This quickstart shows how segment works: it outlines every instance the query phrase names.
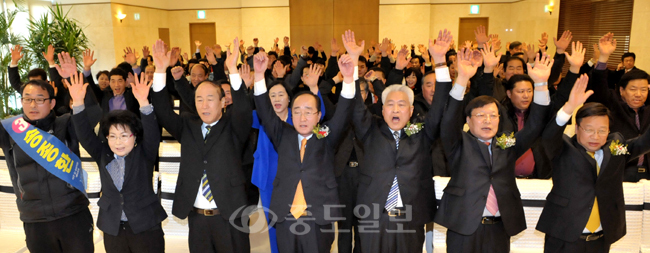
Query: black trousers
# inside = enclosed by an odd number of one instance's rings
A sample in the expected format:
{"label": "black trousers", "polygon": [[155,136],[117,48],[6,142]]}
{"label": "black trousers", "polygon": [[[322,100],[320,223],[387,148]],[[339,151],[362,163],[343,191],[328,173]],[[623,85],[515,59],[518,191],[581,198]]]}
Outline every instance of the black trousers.
{"label": "black trousers", "polygon": [[546,235],[545,237],[544,252],[548,253],[604,253],[609,252],[611,244],[606,244],[603,238],[593,241],[578,240],[574,242],[568,242],[552,236]]}
{"label": "black trousers", "polygon": [[224,219],[221,215],[209,216],[205,216],[192,211],[188,216],[189,231],[188,240],[190,252],[197,253],[250,253],[249,229],[248,225],[242,226],[241,217],[231,221]]}
{"label": "black trousers", "polygon": [[88,208],[84,208],[81,212],[63,218],[48,222],[28,223],[24,223],[24,229],[26,236],[26,243],[27,247],[31,253],[81,253],[94,252],[93,231],[93,218]]}
{"label": "black trousers", "polygon": [[[338,185],[340,204],[345,206],[342,209],[342,215],[345,220],[338,221],[338,253],[360,253],[358,225],[358,219],[354,214],[354,208],[356,204],[357,191],[359,183],[358,179],[359,175],[358,167],[353,168],[346,165],[341,176],[336,178]],[[353,248],[353,239],[355,243],[354,251]]]}
{"label": "black trousers", "polygon": [[278,248],[279,252],[284,253],[329,253],[331,250],[333,242],[335,237],[333,225],[332,224],[324,225],[319,225],[315,223],[314,218],[307,216],[309,217],[300,217],[296,220],[294,217],[288,217],[282,222],[275,224]]}
{"label": "black trousers", "polygon": [[469,235],[465,235],[459,234],[451,230],[448,230],[446,235],[447,253],[470,253],[474,252],[479,253],[506,253],[510,252],[510,238],[505,231],[504,226],[502,222],[497,222],[499,223],[488,225],[481,224],[473,234]]}
{"label": "black trousers", "polygon": [[360,243],[362,253],[405,253],[422,252],[425,238],[424,229],[424,224],[415,226],[404,220],[404,217],[391,217],[384,212],[380,215],[379,220],[361,220],[359,225]]}
{"label": "black trousers", "polygon": [[160,224],[159,224],[148,230],[137,234],[134,234],[128,222],[124,222],[120,227],[117,237],[115,236],[104,233],[104,245],[107,253],[161,253],[165,251],[164,233]]}

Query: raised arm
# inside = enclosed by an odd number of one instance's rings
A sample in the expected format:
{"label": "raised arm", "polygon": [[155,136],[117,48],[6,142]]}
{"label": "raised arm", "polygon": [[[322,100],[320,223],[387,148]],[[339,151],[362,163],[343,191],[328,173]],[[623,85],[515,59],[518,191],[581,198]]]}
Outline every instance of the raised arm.
{"label": "raised arm", "polygon": [[[143,128],[143,139],[142,143],[145,156],[149,161],[154,162],[158,154],[160,139],[160,129],[156,120],[155,115],[153,112],[153,106],[149,103],[148,99],[152,83],[145,74],[140,76],[140,80],[137,78],[134,79],[135,82],[131,84],[133,95],[139,103],[141,116],[141,120]],[[147,169],[153,169],[152,167]]]}
{"label": "raised arm", "polygon": [[[229,49],[227,57],[226,63],[230,71],[230,78],[232,90],[232,115],[231,126],[238,141],[243,144],[248,138],[252,124],[252,107],[250,99],[248,98],[246,88],[243,84],[242,80],[236,67],[236,61],[238,57],[238,52],[236,51],[231,54]],[[267,59],[262,62],[254,61],[256,71],[259,67],[259,75],[264,79],[264,73],[267,67],[268,59],[265,52],[259,52]],[[239,43],[239,39],[235,37],[233,44]],[[258,76],[258,70],[254,75]]]}
{"label": "raised arm", "polygon": [[[586,50],[583,46],[581,42],[572,42],[572,49],[571,54],[565,51],[562,58],[562,63],[566,57],[570,64],[570,69],[566,76],[561,82],[558,86],[557,92],[553,95],[552,100],[552,106],[549,113],[554,113],[562,107],[568,100],[569,96],[574,84],[579,76],[580,68],[584,59],[584,55]],[[549,79],[549,84],[550,84],[556,67],[558,58],[556,53],[556,55]]]}
{"label": "raised arm", "polygon": [[[425,119],[424,129],[427,136],[431,141],[436,141],[440,134],[440,125],[444,108],[447,103],[452,85],[448,67],[446,65],[436,68],[436,91],[434,95],[432,104]],[[453,38],[450,31],[440,32],[436,42],[431,41],[429,46],[431,54],[434,58],[434,61],[440,61],[445,58],[445,54],[449,47]],[[473,65],[471,69],[463,69],[468,71],[467,75],[471,74],[472,68],[474,73],[477,72]]]}
{"label": "raised arm", "polygon": [[[267,91],[265,77],[264,79],[263,69],[265,69],[268,58],[265,53],[262,52],[255,56],[254,63],[255,70],[254,81],[255,79],[254,88],[254,100],[258,117],[268,136],[272,143],[277,147],[282,137],[282,130],[284,122],[276,115],[273,109],[271,101]],[[257,70],[263,71],[260,74]]]}
{"label": "raised arm", "polygon": [[172,52],[166,52],[163,40],[157,40],[152,47],[152,55],[156,68],[152,84],[152,89],[154,93],[151,96],[153,105],[156,109],[155,112],[159,122],[173,137],[179,141],[181,141],[183,125],[183,119],[173,111],[170,96],[165,86],[167,77],[167,69],[170,63],[170,59]]}
{"label": "raised arm", "polygon": [[99,137],[94,133],[94,129],[89,121],[87,111],[85,109],[84,98],[86,94],[88,83],[83,83],[83,75],[81,73],[70,76],[70,82],[63,80],[73,100],[73,113],[72,120],[79,142],[95,161],[100,161],[101,159],[102,150],[105,146]]}
{"label": "raised arm", "polygon": [[183,75],[184,71],[182,67],[177,66],[173,68],[172,67],[171,71],[174,81],[174,85],[176,91],[180,97],[180,101],[184,104],[190,109],[192,113],[196,113],[196,107],[194,99],[195,95],[195,91],[189,86],[191,85]]}
{"label": "raised arm", "polygon": [[610,109],[611,105],[617,102],[612,98],[614,93],[609,89],[607,77],[608,77],[607,62],[610,56],[616,50],[616,39],[613,38],[614,34],[612,33],[607,33],[599,39],[598,47],[600,52],[599,58],[593,71],[589,86],[594,91],[594,95],[590,98],[590,102],[598,102],[603,104]]}
{"label": "raised arm", "polygon": [[12,87],[15,90],[20,93],[22,84],[18,69],[18,61],[25,55],[21,52],[23,48],[19,45],[16,45],[12,48],[10,48],[11,54],[11,63],[9,67],[8,65],[8,69],[9,81]]}

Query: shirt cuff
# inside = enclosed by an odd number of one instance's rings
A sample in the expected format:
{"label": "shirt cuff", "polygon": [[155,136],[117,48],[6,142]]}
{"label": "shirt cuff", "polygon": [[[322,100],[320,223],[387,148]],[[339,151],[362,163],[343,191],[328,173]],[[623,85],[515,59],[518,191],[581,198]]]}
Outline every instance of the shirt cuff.
{"label": "shirt cuff", "polygon": [[165,87],[166,79],[166,73],[154,73],[154,75],[152,83],[152,90],[155,92],[159,92]]}
{"label": "shirt cuff", "polygon": [[200,47],[197,47],[196,51],[194,52],[196,53],[200,53]]}
{"label": "shirt cuff", "polygon": [[533,101],[534,103],[539,105],[546,106],[550,105],[550,100],[549,91],[547,90],[543,91],[534,91],[534,96]]}
{"label": "shirt cuff", "polygon": [[73,115],[75,115],[82,112],[85,108],[85,105],[80,105],[78,106],[74,106],[72,107],[73,113]]}
{"label": "shirt cuff", "polygon": [[425,63],[426,68],[427,67],[431,67],[432,65],[430,62],[429,63]]}
{"label": "shirt cuff", "polygon": [[605,70],[607,67],[607,63],[599,62],[597,62],[595,69],[598,70]]}
{"label": "shirt cuff", "polygon": [[[450,96],[458,101],[462,101],[463,100],[466,88],[466,86],[463,86],[458,84],[454,84],[449,94],[450,94]],[[436,74],[436,78],[438,78],[437,76]]]}
{"label": "shirt cuff", "polygon": [[358,66],[356,66],[354,67],[353,76],[353,80],[355,81],[359,79],[358,68]]}
{"label": "shirt cuff", "polygon": [[587,63],[589,67],[593,67],[595,63],[590,59]]}
{"label": "shirt cuff", "polygon": [[343,98],[350,99],[354,98],[355,94],[355,82],[353,82],[348,84],[348,83],[343,82],[341,90],[341,93],[340,93]]}
{"label": "shirt cuff", "polygon": [[83,73],[84,77],[88,77],[92,74],[90,70],[88,71],[84,70]]}
{"label": "shirt cuff", "polygon": [[267,92],[267,90],[266,83],[264,79],[261,80],[254,83],[254,95],[257,96],[261,95]]}
{"label": "shirt cuff", "polygon": [[436,81],[439,82],[450,82],[452,81],[450,77],[449,68],[447,67],[443,67],[445,68],[439,68],[435,69],[436,77]]}
{"label": "shirt cuff", "polygon": [[229,74],[230,82],[231,82],[231,86],[234,91],[238,91],[240,89],[242,82],[241,76],[237,73],[238,74]]}
{"label": "shirt cuff", "polygon": [[19,65],[15,64],[17,65],[11,64],[8,66],[11,68],[15,68]]}
{"label": "shirt cuff", "polygon": [[571,119],[572,115],[568,114],[563,110],[564,108],[563,106],[558,112],[556,118],[556,122],[558,125],[559,126],[563,126]]}
{"label": "shirt cuff", "polygon": [[153,111],[153,106],[154,105],[150,104],[139,108],[140,112],[144,115],[150,115]]}
{"label": "shirt cuff", "polygon": [[57,64],[53,64],[55,65],[49,65],[49,68],[56,68]]}
{"label": "shirt cuff", "polygon": [[141,72],[141,70],[139,66],[132,68],[134,72],[134,76],[135,74],[136,76],[140,74]]}
{"label": "shirt cuff", "polygon": [[548,86],[548,82],[544,82],[540,83],[534,83],[534,87],[537,87]]}

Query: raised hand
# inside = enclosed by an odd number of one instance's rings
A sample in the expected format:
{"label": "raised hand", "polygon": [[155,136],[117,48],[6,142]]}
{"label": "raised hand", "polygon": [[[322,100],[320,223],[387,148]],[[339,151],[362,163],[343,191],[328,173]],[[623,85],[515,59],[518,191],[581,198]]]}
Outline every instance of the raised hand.
{"label": "raised hand", "polygon": [[318,92],[318,82],[319,78],[322,73],[323,69],[322,65],[312,64],[309,69],[307,76],[302,78],[303,82],[309,87],[312,92],[312,93],[317,94]]}
{"label": "raised hand", "polygon": [[170,63],[171,54],[172,53],[167,51],[165,43],[161,40],[159,39],[153,44],[152,49],[152,55],[154,62],[155,68],[155,72],[158,73],[166,73],[166,70]]}
{"label": "raised hand", "polygon": [[588,84],[589,78],[587,74],[582,74],[576,81],[572,89],[568,100],[565,104],[563,108],[564,112],[571,115],[575,109],[576,109],[586,102],[587,98],[593,94],[593,90],[586,91],[587,86]]}
{"label": "raised hand", "polygon": [[143,58],[143,59],[147,59],[150,54],[150,51],[148,47],[146,46],[144,46],[142,50]]}
{"label": "raised hand", "polygon": [[489,73],[493,72],[495,67],[498,65],[501,58],[501,53],[495,54],[495,52],[494,47],[491,47],[489,43],[486,43],[482,49],[480,49],[480,51],[483,57],[485,69],[484,70],[485,73]]}
{"label": "raised hand", "polygon": [[536,53],[535,48],[533,44],[529,44],[523,43],[522,47],[525,55],[528,62],[532,62],[532,61],[535,57]]}
{"label": "raised hand", "polygon": [[196,48],[198,49],[202,44],[203,43],[198,40],[196,40],[195,43]]}
{"label": "raised hand", "polygon": [[337,43],[336,38],[332,38],[331,43],[331,54],[329,54],[333,57],[335,57],[337,56],[339,51],[339,47]]}
{"label": "raised hand", "polygon": [[473,42],[468,40],[464,42],[464,44],[463,48],[466,48],[471,49],[473,44]]}
{"label": "raised hand", "polygon": [[171,55],[169,59],[169,66],[174,66],[178,62],[180,54],[180,48],[176,47],[173,47],[171,51]]}
{"label": "raised hand", "polygon": [[351,83],[354,82],[354,63],[352,62],[352,58],[350,55],[346,54],[340,57],[338,61],[338,65],[340,70],[340,72],[343,76],[343,82],[347,83]]}
{"label": "raised hand", "polygon": [[207,59],[209,64],[211,65],[215,65],[217,64],[217,60],[216,60],[214,52],[212,48],[208,46],[205,47],[206,53],[206,59]]}
{"label": "raised hand", "polygon": [[529,62],[527,65],[528,71],[528,75],[532,78],[535,83],[543,83],[547,82],[550,75],[552,65],[554,61],[551,57],[544,53],[540,59],[539,53],[535,59],[534,68]]}
{"label": "raised hand", "polygon": [[593,54],[591,59],[594,63],[598,60],[600,56],[600,52],[598,43],[594,43],[593,46]]}
{"label": "raised hand", "polygon": [[50,44],[48,47],[46,52],[42,52],[43,57],[44,57],[50,66],[54,65],[56,64],[54,60],[55,51],[54,46]]}
{"label": "raised hand", "polygon": [[491,43],[491,44],[495,53],[499,51],[502,47],[501,46],[501,41],[498,36],[498,34],[491,34],[489,35]]}
{"label": "raised hand", "polygon": [[57,89],[56,85],[54,81],[49,81],[50,86],[52,86],[54,90],[54,95],[57,96],[58,92],[58,87]]}
{"label": "raised hand", "polygon": [[568,29],[566,32],[565,30],[559,40],[558,39],[554,37],[554,41],[556,48],[556,52],[559,54],[563,54],[570,43],[572,39],[572,34]]}
{"label": "raised hand", "polygon": [[259,39],[258,38],[254,38],[253,41],[255,47],[258,47]]}
{"label": "raised hand", "polygon": [[62,78],[67,78],[71,76],[72,75],[76,74],[77,71],[76,62],[75,58],[71,57],[70,57],[69,53],[65,52],[63,52],[58,54],[58,57],[60,65],[61,66],[57,65],[56,68],[59,74]]}
{"label": "raised hand", "polygon": [[134,96],[138,102],[140,106],[141,107],[149,105],[148,97],[150,89],[152,85],[152,80],[148,80],[148,76],[144,74],[140,76],[140,80],[137,79],[139,78],[134,78],[134,82],[131,83],[132,92]]}
{"label": "raised hand", "polygon": [[361,41],[360,45],[357,45],[357,44],[354,31],[348,30],[342,35],[342,38],[343,44],[348,53],[351,57],[352,60],[355,65],[356,66],[358,59],[358,57],[362,54],[365,47],[365,41]]}
{"label": "raised hand", "polygon": [[568,62],[570,63],[570,71],[576,74],[578,74],[580,70],[580,68],[584,61],[584,56],[587,48],[583,48],[583,47],[582,43],[578,41],[579,42],[572,42],[572,55],[567,52],[564,53]]}
{"label": "raised hand", "polygon": [[409,53],[408,49],[407,49],[403,47],[398,53],[396,57],[396,64],[395,69],[400,70],[402,70],[410,63],[411,57],[407,57]]}
{"label": "raised hand", "polygon": [[274,40],[274,47],[278,44],[279,40],[279,39],[277,36]]}
{"label": "raised hand", "polygon": [[84,71],[89,71],[91,70],[91,66],[97,61],[97,59],[93,59],[94,57],[94,51],[89,50],[91,49],[87,49],[82,53],[83,57]]}
{"label": "raised hand", "polygon": [[268,57],[266,53],[264,52],[257,52],[259,53],[255,54],[253,63],[256,74],[261,73],[263,74],[266,69],[268,65]]}
{"label": "raised hand", "polygon": [[285,76],[289,66],[284,66],[281,61],[276,61],[273,67],[273,73],[276,75],[273,75],[277,78],[284,78],[284,76]]}
{"label": "raised hand", "polygon": [[70,82],[67,81],[67,79],[63,79],[64,86],[68,89],[70,96],[73,101],[73,106],[79,106],[84,105],[84,100],[86,93],[87,87],[89,84],[84,82],[83,73],[75,73],[70,76]]}
{"label": "raised hand", "polygon": [[475,75],[478,68],[481,62],[475,57],[474,58],[475,51],[473,51],[469,48],[464,48],[458,53],[457,58],[457,66],[458,76],[456,80],[456,83],[462,86],[466,86],[469,79]]}
{"label": "raised hand", "polygon": [[[227,50],[227,57],[225,63],[225,64],[228,69],[230,74],[236,74],[238,73],[237,66],[237,61],[239,57],[239,50],[235,49],[232,49],[232,51],[229,47]],[[233,45],[238,45],[240,42],[237,36],[233,41]]]}
{"label": "raised hand", "polygon": [[[484,26],[480,25],[481,26],[478,26],[474,32],[476,40],[479,46],[480,45],[484,45],[487,41],[488,43],[489,39],[486,33],[486,30]],[[471,50],[471,47],[470,48]]]}
{"label": "raised hand", "polygon": [[220,59],[222,56],[222,48],[219,44],[215,44],[212,49],[217,59]]}
{"label": "raised hand", "polygon": [[548,40],[548,35],[546,32],[542,33],[541,38],[541,39],[538,40],[539,44],[540,49],[542,47],[546,48],[545,47],[547,46]]}
{"label": "raised hand", "polygon": [[371,81],[369,82],[373,82],[376,78],[374,70],[369,70],[369,72],[368,70],[364,76],[365,79]]}
{"label": "raised hand", "polygon": [[239,72],[240,76],[242,80],[248,89],[254,82],[254,78],[250,71],[250,66],[247,64],[242,64],[240,69]]}
{"label": "raised hand", "polygon": [[599,39],[599,43],[598,43],[600,54],[599,58],[599,62],[603,62],[606,63],[610,55],[615,51],[616,47],[616,39],[613,38],[614,34],[612,33],[607,33]]}
{"label": "raised hand", "polygon": [[125,50],[124,48],[124,61],[125,61],[131,65],[133,66],[137,65],[137,60],[139,57],[136,51],[133,49],[129,47],[128,46]]}
{"label": "raised hand", "polygon": [[23,49],[20,45],[16,45],[12,48],[10,48],[11,54],[11,64],[13,65],[17,65],[19,60],[25,55],[22,53],[22,49]]}
{"label": "raised hand", "polygon": [[289,37],[287,36],[286,35],[283,39],[284,47],[288,47],[289,45]]}
{"label": "raised hand", "polygon": [[438,38],[434,41],[430,39],[429,42],[429,51],[433,59],[436,64],[445,63],[446,61],[445,56],[449,48],[449,46],[453,38],[450,31],[445,30],[443,31],[439,31]]}
{"label": "raised hand", "polygon": [[184,51],[183,56],[183,63],[184,65],[187,60],[188,62],[190,58],[189,57],[186,51],[185,53]]}
{"label": "raised hand", "polygon": [[184,71],[183,67],[179,66],[176,66],[171,69],[171,71],[172,77],[177,81],[181,79],[182,78],[185,71]]}

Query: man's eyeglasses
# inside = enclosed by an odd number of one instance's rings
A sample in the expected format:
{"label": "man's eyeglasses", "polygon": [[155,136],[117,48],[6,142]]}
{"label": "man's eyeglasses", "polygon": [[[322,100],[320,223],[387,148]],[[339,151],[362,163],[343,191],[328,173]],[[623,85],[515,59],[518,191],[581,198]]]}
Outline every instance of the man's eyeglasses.
{"label": "man's eyeglasses", "polygon": [[36,99],[30,98],[21,98],[22,103],[25,104],[31,104],[32,102],[36,102],[36,104],[44,104],[45,102],[46,101],[52,99],[50,98],[34,98]]}
{"label": "man's eyeglasses", "polygon": [[294,118],[298,118],[302,116],[303,114],[306,118],[310,118],[317,114],[315,113],[317,112],[308,111],[304,112],[298,111],[292,111]]}
{"label": "man's eyeglasses", "polygon": [[501,115],[495,114],[488,114],[482,113],[478,113],[474,115],[471,117],[476,117],[478,119],[482,121],[484,121],[489,117],[490,120],[496,120]]}
{"label": "man's eyeglasses", "polygon": [[581,126],[578,127],[583,130],[586,134],[591,135],[595,134],[596,133],[600,136],[607,136],[609,133],[609,131],[604,129],[597,130],[593,129],[586,129]]}

